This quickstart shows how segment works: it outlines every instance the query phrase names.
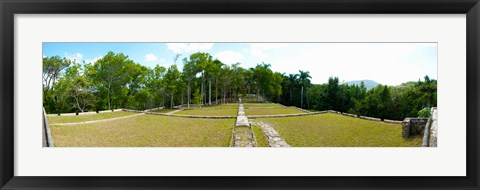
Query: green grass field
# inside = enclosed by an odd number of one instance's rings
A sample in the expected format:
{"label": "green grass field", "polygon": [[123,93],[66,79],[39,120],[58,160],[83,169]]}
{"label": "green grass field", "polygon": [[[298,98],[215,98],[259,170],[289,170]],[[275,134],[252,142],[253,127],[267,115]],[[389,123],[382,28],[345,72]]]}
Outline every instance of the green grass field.
{"label": "green grass field", "polygon": [[282,108],[278,107],[276,108],[255,108],[245,109],[245,113],[247,116],[258,115],[271,115],[288,114],[292,114],[305,113],[295,108]]}
{"label": "green grass field", "polygon": [[284,107],[283,105],[274,103],[244,103],[243,105],[244,109],[254,108],[258,107],[267,108],[273,108]]}
{"label": "green grass field", "polygon": [[74,116],[48,116],[48,122],[49,124],[60,123],[68,123],[81,122],[99,120],[113,118],[136,114],[138,113],[130,112],[119,111],[117,112],[109,112],[103,113],[82,115]]}
{"label": "green grass field", "polygon": [[401,136],[401,124],[391,124],[375,121],[371,121],[334,114],[323,114],[295,117],[271,118],[263,118],[255,120],[271,123],[288,144],[295,147],[420,147],[422,142],[422,136],[417,136],[405,141]]}
{"label": "green grass field", "polygon": [[229,103],[231,104],[223,104],[217,105],[207,106],[203,106],[202,109],[238,109],[239,105],[240,104],[233,103]]}
{"label": "green grass field", "polygon": [[[84,124],[77,124],[64,126],[50,125],[55,146],[62,147],[226,147],[230,146],[232,127],[236,119],[208,119],[176,117],[146,114],[125,118],[120,118],[115,120]],[[336,114],[327,113],[314,115],[274,118],[258,118],[254,121],[270,123],[280,135],[290,146],[297,147],[420,147],[422,142],[422,136],[416,136],[406,140],[401,137],[401,124],[392,124],[349,117]],[[139,113],[118,111],[87,115],[71,116],[48,116],[49,124],[58,123],[72,123],[107,119],[132,115]],[[294,108],[283,107],[279,104],[265,104],[244,104],[246,116],[262,115],[294,114],[303,112]],[[238,104],[225,104],[201,109],[184,110],[174,113],[181,115],[216,116],[236,116],[238,111]],[[252,126],[259,147],[268,147],[268,140],[260,126]],[[165,109],[163,110],[154,110],[163,113],[167,113],[175,110]]]}
{"label": "green grass field", "polygon": [[257,146],[260,147],[269,147],[268,142],[268,140],[264,133],[262,128],[259,126],[252,126],[253,130],[254,133],[257,141]]}
{"label": "green grass field", "polygon": [[189,115],[208,116],[237,116],[238,112],[238,109],[228,109],[224,108],[226,109],[198,109],[188,110],[184,110],[177,112],[176,112],[172,114],[179,115]]}
{"label": "green grass field", "polygon": [[234,119],[208,119],[186,118],[162,116],[145,114],[138,116],[110,121],[87,124],[63,126],[51,126],[51,130],[55,146],[60,147],[228,147],[230,143],[232,130]]}

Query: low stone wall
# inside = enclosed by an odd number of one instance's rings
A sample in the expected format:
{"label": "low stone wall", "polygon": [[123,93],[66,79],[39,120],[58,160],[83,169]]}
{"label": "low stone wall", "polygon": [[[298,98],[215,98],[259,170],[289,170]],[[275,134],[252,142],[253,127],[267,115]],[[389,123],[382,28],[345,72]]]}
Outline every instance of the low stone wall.
{"label": "low stone wall", "polygon": [[295,114],[287,114],[271,115],[256,115],[248,116],[248,117],[253,119],[258,118],[269,118],[284,117],[301,116],[303,116],[319,114],[328,113],[325,111],[320,111],[318,112],[301,113]]}
{"label": "low stone wall", "polygon": [[310,113],[310,111],[300,108],[299,108],[295,106],[290,106],[288,107],[294,108],[298,110],[306,113]]}
{"label": "low stone wall", "polygon": [[[77,115],[77,113],[61,113],[60,115],[56,114],[47,114],[47,116],[73,116]],[[79,115],[84,115],[97,114],[97,112],[78,112],[78,116]],[[103,110],[101,111],[98,112],[100,113],[113,112],[111,111],[113,110]],[[113,111],[115,112],[124,110],[122,109],[114,109]]]}
{"label": "low stone wall", "polygon": [[428,118],[405,118],[402,123],[402,136],[403,138],[407,138],[411,136],[419,135],[423,135],[424,133],[425,127],[428,121]]}
{"label": "low stone wall", "polygon": [[48,119],[46,115],[45,109],[43,107],[43,114],[42,112],[43,119],[42,136],[42,146],[45,147],[54,147],[53,138],[52,139],[50,128],[48,123]]}
{"label": "low stone wall", "polygon": [[431,110],[432,115],[431,116],[428,120],[427,124],[424,131],[423,138],[422,146],[425,147],[437,147],[437,138],[438,124],[437,119],[438,121],[438,116],[437,109],[436,107],[432,107]]}
{"label": "low stone wall", "polygon": [[[189,115],[171,114],[163,113],[153,112],[149,112],[137,111],[133,110],[130,112],[135,112],[148,114],[157,115],[168,116],[175,117],[192,118],[196,118],[213,119],[224,119],[237,118],[237,116],[209,116],[193,115]],[[127,111],[131,111],[129,110],[124,110]]]}
{"label": "low stone wall", "polygon": [[402,121],[392,120],[384,119],[383,121],[379,118],[370,117],[366,116],[360,116],[353,114],[342,112],[331,110],[326,110],[326,112],[330,113],[339,114],[355,118],[358,118],[373,121],[378,121],[387,123],[398,124],[402,124]]}
{"label": "low stone wall", "polygon": [[158,107],[156,108],[149,109],[143,110],[147,112],[150,111],[157,110],[164,109],[164,107]]}

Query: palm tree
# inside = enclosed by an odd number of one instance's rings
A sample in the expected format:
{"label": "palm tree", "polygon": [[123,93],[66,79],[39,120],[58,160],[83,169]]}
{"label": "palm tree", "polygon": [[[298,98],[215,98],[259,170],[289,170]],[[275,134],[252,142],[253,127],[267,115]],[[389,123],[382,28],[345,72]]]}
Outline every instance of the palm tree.
{"label": "palm tree", "polygon": [[[309,71],[303,72],[305,71],[299,70],[299,83],[301,86],[301,108],[303,108],[303,100],[304,88],[306,88],[311,85],[310,80],[311,78],[310,73]],[[308,103],[308,94],[307,96],[307,105]]]}
{"label": "palm tree", "polygon": [[292,92],[295,87],[297,84],[298,74],[289,74],[287,82],[288,82],[289,94],[290,103],[292,103]]}

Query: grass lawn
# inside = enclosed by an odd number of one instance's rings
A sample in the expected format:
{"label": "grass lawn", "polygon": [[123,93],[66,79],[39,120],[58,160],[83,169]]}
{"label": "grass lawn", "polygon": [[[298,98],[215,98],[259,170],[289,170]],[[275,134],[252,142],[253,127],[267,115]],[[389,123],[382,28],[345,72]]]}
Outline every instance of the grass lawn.
{"label": "grass lawn", "polygon": [[138,116],[106,122],[101,122],[81,125],[59,126],[51,126],[51,130],[55,146],[60,147],[228,147],[230,143],[232,129],[235,119],[208,119],[184,118],[145,114]]}
{"label": "grass lawn", "polygon": [[270,108],[283,107],[283,105],[274,103],[244,103],[243,106],[246,109],[260,107]]}
{"label": "grass lawn", "polygon": [[259,126],[252,126],[253,130],[254,131],[257,142],[257,146],[260,147],[269,147],[268,142],[268,140],[264,133],[262,128]]}
{"label": "grass lawn", "polygon": [[267,122],[273,125],[280,135],[290,145],[296,147],[420,147],[422,142],[422,136],[416,136],[404,141],[401,135],[402,124],[392,124],[349,117],[336,114],[327,113],[315,115],[294,117],[272,118],[262,118],[257,120]]}
{"label": "grass lawn", "polygon": [[49,124],[58,123],[67,123],[80,122],[98,120],[113,118],[136,114],[138,113],[130,112],[119,111],[115,112],[107,112],[103,113],[82,115],[74,116],[48,116],[48,122]]}
{"label": "grass lawn", "polygon": [[256,115],[271,115],[288,114],[292,114],[305,113],[295,108],[251,108],[249,109],[245,109],[245,113],[247,116]]}
{"label": "grass lawn", "polygon": [[190,115],[209,116],[237,116],[238,112],[238,109],[194,109],[192,110],[184,110],[177,112],[176,112],[172,114],[179,115]]}
{"label": "grass lawn", "polygon": [[202,106],[202,109],[238,109],[239,104],[234,103],[231,103],[227,104],[214,105],[210,106]]}

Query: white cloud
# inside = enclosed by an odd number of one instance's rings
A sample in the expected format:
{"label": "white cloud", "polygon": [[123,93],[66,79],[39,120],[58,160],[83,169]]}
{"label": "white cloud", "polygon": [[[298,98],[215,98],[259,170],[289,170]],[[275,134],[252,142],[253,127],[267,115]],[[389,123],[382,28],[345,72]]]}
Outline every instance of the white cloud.
{"label": "white cloud", "polygon": [[189,53],[199,51],[206,51],[210,50],[213,46],[215,44],[211,43],[167,43],[167,48],[175,53],[180,54],[185,53]]}
{"label": "white cloud", "polygon": [[145,60],[148,62],[156,61],[158,58],[152,53],[148,53],[150,54],[145,55]]}
{"label": "white cloud", "polygon": [[65,58],[69,60],[79,62],[83,61],[83,54],[79,53],[75,53],[73,54],[69,53],[65,53]]}
{"label": "white cloud", "polygon": [[252,56],[262,59],[266,60],[270,59],[270,56],[268,54],[269,51],[282,48],[287,46],[287,44],[285,43],[251,43],[250,46],[250,52]]}
{"label": "white cloud", "polygon": [[238,52],[227,50],[228,51],[223,51],[216,54],[213,57],[218,59],[224,63],[229,64],[234,64],[242,61],[244,57],[243,54]]}

